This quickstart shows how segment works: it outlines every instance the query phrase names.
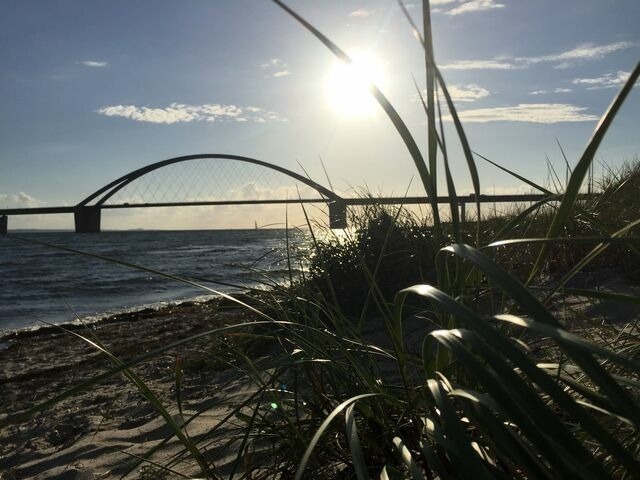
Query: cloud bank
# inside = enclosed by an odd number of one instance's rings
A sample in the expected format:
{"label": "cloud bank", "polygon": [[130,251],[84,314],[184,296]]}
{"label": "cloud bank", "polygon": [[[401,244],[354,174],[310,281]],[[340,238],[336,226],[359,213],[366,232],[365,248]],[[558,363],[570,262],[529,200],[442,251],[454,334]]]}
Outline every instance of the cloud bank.
{"label": "cloud bank", "polygon": [[639,47],[637,43],[622,41],[603,45],[585,44],[569,50],[553,54],[537,56],[523,57],[501,57],[485,60],[461,60],[442,65],[440,69],[457,70],[500,70],[523,69],[527,68],[533,65],[547,63],[555,64],[553,68],[567,68],[576,64],[588,61],[598,60],[618,51],[634,47]]}
{"label": "cloud bank", "polygon": [[549,103],[535,103],[533,104],[519,104],[514,106],[474,109],[458,111],[460,119],[468,123],[483,123],[503,121],[548,124],[564,122],[573,122],[594,121],[599,120],[597,116],[585,113],[586,108],[569,104]]}
{"label": "cloud bank", "polygon": [[261,108],[252,106],[244,107],[233,105],[210,104],[194,105],[172,103],[168,106],[156,108],[144,106],[128,105],[119,105],[105,106],[95,111],[100,114],[111,117],[121,117],[136,121],[161,124],[172,124],[176,123],[229,121],[238,122],[252,122],[263,123],[269,121],[287,121],[275,112],[265,110]]}

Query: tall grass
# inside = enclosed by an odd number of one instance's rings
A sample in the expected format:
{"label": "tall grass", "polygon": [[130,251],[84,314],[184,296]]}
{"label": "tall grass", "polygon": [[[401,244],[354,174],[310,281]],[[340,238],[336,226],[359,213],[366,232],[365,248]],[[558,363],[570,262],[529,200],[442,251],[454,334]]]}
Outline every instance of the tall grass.
{"label": "tall grass", "polygon": [[[259,298],[260,307],[250,307],[260,320],[200,334],[214,336],[235,333],[238,340],[227,344],[213,341],[212,358],[231,367],[254,385],[243,401],[236,405],[204,435],[194,438],[180,433],[202,411],[186,417],[183,425],[173,425],[174,433],[184,445],[184,452],[164,462],[166,469],[179,469],[188,455],[199,461],[201,474],[216,478],[376,478],[387,479],[520,478],[639,478],[639,332],[636,324],[601,328],[602,339],[587,328],[588,340],[569,330],[567,317],[551,306],[577,292],[566,287],[573,275],[597,261],[610,245],[624,244],[628,258],[637,259],[637,239],[629,235],[637,224],[637,199],[615,226],[604,221],[614,207],[608,192],[636,191],[636,166],[608,180],[603,194],[583,203],[578,194],[601,141],[640,73],[638,64],[600,122],[567,181],[566,190],[557,194],[541,188],[550,197],[495,224],[481,221],[479,205],[474,226],[462,223],[452,202],[450,222],[441,221],[436,203],[431,203],[432,226],[427,228],[399,211],[374,210],[361,218],[360,232],[345,242],[322,241],[312,235],[312,272],[303,273],[293,288],[275,288]],[[481,187],[473,154],[445,82],[434,60],[428,0],[423,1],[423,32],[419,32],[407,11],[403,8],[425,50],[427,91],[424,103],[429,140],[427,161],[394,107],[375,85],[370,89],[405,144],[429,197],[435,199],[437,154],[443,159],[448,194],[455,197],[440,109],[440,94],[449,109],[477,195]],[[144,391],[127,369],[191,339],[185,339],[124,364],[115,359],[112,370],[42,404],[0,420],[0,426],[19,421],[123,371]],[[559,278],[543,275],[559,246],[574,249],[587,245],[584,256],[566,267]],[[351,60],[334,42],[280,0],[273,0],[344,62]],[[234,461],[218,465],[210,447],[218,442],[235,452]],[[529,261],[506,262],[517,248],[527,248]],[[607,299],[638,304],[638,297],[612,293]],[[159,413],[168,419],[171,408],[147,396]],[[596,302],[604,293],[581,288],[579,294]],[[583,217],[587,229],[571,232],[566,228]],[[570,318],[590,326],[580,312]],[[400,269],[403,275],[390,282],[391,272]]]}

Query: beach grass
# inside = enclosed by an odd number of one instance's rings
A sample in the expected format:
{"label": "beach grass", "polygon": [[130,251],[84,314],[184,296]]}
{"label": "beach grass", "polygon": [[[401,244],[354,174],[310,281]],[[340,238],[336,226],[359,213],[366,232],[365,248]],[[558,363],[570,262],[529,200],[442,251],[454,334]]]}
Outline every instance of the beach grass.
{"label": "beach grass", "polygon": [[[637,478],[639,474],[640,427],[640,331],[637,323],[605,324],[587,312],[566,307],[578,298],[590,305],[606,300],[609,306],[640,304],[635,295],[578,284],[585,271],[612,267],[631,276],[639,261],[637,202],[640,172],[637,162],[608,172],[589,198],[580,196],[601,142],[640,74],[639,64],[606,111],[560,192],[526,181],[549,197],[500,217],[483,218],[478,202],[474,221],[465,221],[459,216],[441,113],[441,98],[451,116],[477,196],[480,192],[480,180],[472,151],[443,76],[434,62],[428,0],[423,1],[422,33],[399,2],[424,49],[427,90],[423,100],[430,143],[426,160],[394,107],[375,85],[371,91],[402,139],[429,198],[435,199],[439,158],[451,200],[446,221],[434,201],[426,219],[399,208],[375,206],[353,213],[354,234],[338,238],[309,221],[310,247],[307,259],[288,258],[290,266],[302,260],[308,268],[290,268],[289,284],[255,294],[251,302],[223,295],[254,316],[251,321],[201,332],[124,362],[113,355],[95,338],[71,332],[112,360],[112,368],[42,403],[0,419],[0,427],[18,423],[113,376],[124,374],[169,426],[183,448],[169,458],[157,457],[170,436],[134,459],[127,471],[134,475],[144,464],[169,474],[215,478],[451,479],[456,478]],[[206,336],[211,342],[198,369],[230,370],[245,383],[241,396],[193,411],[183,409],[183,362],[175,360],[176,402],[163,402],[135,372],[135,366]],[[279,0],[273,0],[340,59],[349,62],[347,54],[309,22]],[[191,436],[188,426],[213,409],[223,412],[206,432]],[[102,258],[217,293],[202,283],[111,259]]]}

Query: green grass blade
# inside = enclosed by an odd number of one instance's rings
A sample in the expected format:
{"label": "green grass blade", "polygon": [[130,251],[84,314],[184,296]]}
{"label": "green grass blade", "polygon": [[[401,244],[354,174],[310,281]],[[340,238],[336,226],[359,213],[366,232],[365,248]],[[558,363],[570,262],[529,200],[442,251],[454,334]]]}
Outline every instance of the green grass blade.
{"label": "green grass blade", "polygon": [[[479,200],[480,190],[480,184],[478,172],[466,134],[454,104],[443,77],[435,62],[432,52],[425,37],[421,35],[409,13],[402,3],[400,3],[405,16],[412,27],[414,34],[424,49],[427,71],[432,72],[441,88],[461,144],[471,178],[475,194],[477,198],[476,203],[477,216],[478,220],[477,224],[478,228],[476,234],[477,240],[479,241],[480,204]],[[430,112],[434,112],[431,108]],[[428,2],[426,6],[428,9]]]}
{"label": "green grass blade", "polygon": [[355,403],[351,403],[347,408],[345,412],[346,431],[352,460],[356,474],[358,480],[368,480],[369,478],[368,470],[362,450],[357,428],[354,410]]}
{"label": "green grass blade", "polygon": [[348,399],[337,406],[327,417],[320,426],[312,438],[299,464],[293,480],[301,480],[303,477],[304,471],[310,459],[314,449],[321,437],[325,433],[333,419],[349,406],[349,405],[362,399],[380,395],[376,393],[369,393],[355,396]]}
{"label": "green grass blade", "polygon": [[431,23],[431,14],[429,0],[423,0],[423,5],[422,9],[423,17],[423,23],[426,76],[426,82],[427,104],[428,110],[432,114],[427,116],[428,130],[428,155],[429,169],[433,183],[432,187],[434,195],[437,195],[437,150],[435,120],[435,104],[434,100],[435,92],[435,74],[433,66],[435,63],[434,57],[433,39]]}
{"label": "green grass blade", "polygon": [[554,474],[545,467],[540,460],[513,430],[506,427],[504,421],[497,418],[492,412],[497,412],[502,416],[502,411],[492,398],[487,395],[465,389],[457,388],[448,393],[451,397],[463,398],[467,402],[462,402],[468,415],[486,432],[485,439],[490,443],[491,449],[497,457],[501,459],[504,464],[509,466],[512,473],[515,477],[516,470],[524,470],[530,478],[542,479],[546,478],[551,480],[555,478]]}
{"label": "green grass blade", "polygon": [[[437,196],[433,189],[434,182],[420,150],[408,128],[396,110],[383,93],[374,84],[370,84],[369,88],[376,100],[388,116],[403,141],[413,160],[431,204],[434,224],[439,227],[439,218],[438,205],[436,201]],[[280,0],[272,0],[302,25],[325,45],[337,58],[346,63],[352,63],[351,59],[345,52],[326,36],[317,29]]]}
{"label": "green grass blade", "polygon": [[493,477],[487,470],[476,451],[472,447],[470,443],[470,438],[464,429],[455,411],[455,409],[451,401],[445,393],[440,382],[431,379],[426,383],[437,407],[440,411],[440,415],[443,423],[443,428],[446,435],[456,447],[457,451],[451,453],[457,456],[456,466],[464,476],[465,478],[492,479]]}
{"label": "green grass blade", "polygon": [[511,341],[468,308],[438,289],[428,285],[415,285],[399,292],[396,297],[396,310],[401,313],[403,304],[407,296],[413,294],[425,297],[436,304],[440,309],[453,315],[467,327],[477,332],[487,344],[507,358],[534,382],[563,409],[580,423],[586,430],[603,444],[628,471],[633,472],[638,470],[638,463],[627,450],[588,413],[576,403],[574,399],[545,372],[529,359],[524,352]]}
{"label": "green grass blade", "polygon": [[[589,170],[599,146],[607,131],[634,85],[640,76],[640,61],[631,73],[628,79],[606,112],[602,117],[595,130],[580,159],[574,169],[566,189],[565,194],[556,214],[553,219],[546,236],[552,238],[559,236],[572,212],[585,177]],[[529,283],[538,273],[547,259],[549,249],[548,245],[543,245],[529,276]]]}
{"label": "green grass blade", "polygon": [[[564,476],[580,472],[580,478],[607,478],[602,468],[598,469],[592,464],[588,470],[584,468],[584,462],[591,462],[592,456],[570,433],[560,419],[549,410],[530,387],[523,382],[498,354],[492,352],[485,347],[475,349],[482,359],[488,361],[492,368],[488,368],[479,361],[474,354],[465,348],[459,336],[463,334],[466,341],[471,341],[475,337],[456,330],[439,330],[429,333],[455,354],[459,362],[482,384],[486,392],[492,396],[529,440],[535,445],[549,462]],[[545,424],[545,434],[538,428],[539,424]]]}
{"label": "green grass blade", "polygon": [[622,365],[635,371],[640,371],[640,361],[624,357],[614,352],[587,341],[563,329],[540,323],[531,319],[508,314],[500,314],[493,317],[497,320],[515,325],[532,330],[542,335],[553,339],[560,345],[569,345],[573,348],[582,350],[589,353],[609,360],[615,363]]}
{"label": "green grass blade", "polygon": [[512,232],[512,230],[520,225],[524,219],[548,203],[560,199],[562,195],[552,195],[536,202],[519,213],[511,219],[503,226],[496,233],[491,241],[492,243],[498,241],[508,234]]}
{"label": "green grass blade", "polygon": [[503,171],[541,192],[550,195],[555,195],[551,191],[520,175],[511,170],[504,167],[482,155],[474,151],[473,153],[477,156],[489,163],[493,165]]}
{"label": "green grass blade", "polygon": [[[471,262],[484,273],[536,320],[555,327],[562,326],[534,295],[516,279],[483,253],[478,250],[463,244],[456,244],[444,248],[438,253],[451,252]],[[622,416],[628,417],[640,426],[640,410],[637,404],[624,389],[620,387],[592,356],[570,345],[565,344],[564,349],[585,371],[619,409]]]}
{"label": "green grass blade", "polygon": [[399,437],[394,437],[392,442],[396,450],[400,456],[402,461],[408,469],[410,473],[413,480],[425,480],[425,478],[416,462],[415,462],[411,453],[409,449],[405,444],[403,440]]}
{"label": "green grass blade", "polygon": [[[134,384],[139,391],[161,416],[174,434],[191,454],[202,470],[202,473],[210,475],[214,479],[218,477],[213,474],[202,454],[188,436],[182,430],[182,424],[179,425],[169,413],[160,400],[142,380],[133,372],[126,367],[122,371],[127,378]],[[92,340],[68,329],[63,330],[87,343],[104,354],[115,364],[122,367],[124,363],[100,345]]]}

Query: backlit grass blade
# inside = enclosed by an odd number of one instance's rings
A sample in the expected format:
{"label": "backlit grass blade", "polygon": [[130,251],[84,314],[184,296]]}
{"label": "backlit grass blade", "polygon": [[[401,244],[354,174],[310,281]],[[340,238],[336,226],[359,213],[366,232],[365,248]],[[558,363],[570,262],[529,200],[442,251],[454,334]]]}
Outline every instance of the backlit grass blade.
{"label": "backlit grass blade", "polygon": [[567,294],[573,295],[584,296],[584,297],[610,301],[618,303],[624,303],[640,305],[640,296],[631,295],[611,292],[600,290],[596,290],[564,287],[560,290]]}
{"label": "backlit grass blade", "polygon": [[502,166],[482,155],[474,151],[473,153],[477,156],[489,163],[493,165],[503,171],[541,192],[550,195],[554,195],[552,192],[545,188],[507,168]]}
{"label": "backlit grass blade", "polygon": [[[435,182],[431,175],[418,146],[406,125],[396,110],[376,85],[370,84],[369,89],[389,118],[402,139],[413,160],[431,204],[434,224],[439,228],[439,218],[438,205],[436,201],[437,193],[432,189]],[[295,19],[317,38],[339,59],[348,64],[352,63],[351,58],[331,40],[280,0],[272,0],[279,6]]]}
{"label": "backlit grass blade", "polygon": [[[442,120],[442,116],[439,98],[437,102],[440,133],[436,131],[433,134],[443,155],[443,161],[445,169],[445,174],[448,193],[451,219],[452,224],[456,241],[460,241],[460,222],[458,210],[458,203],[455,185],[451,174],[443,124]],[[427,118],[434,116],[430,111],[426,103],[417,83],[414,78],[414,84]],[[400,1],[400,5],[404,8],[404,4]],[[440,243],[436,238],[436,244],[439,245]]]}
{"label": "backlit grass blade", "polygon": [[[547,407],[543,405],[532,390],[496,355],[488,356],[489,351],[485,349],[477,350],[479,355],[490,362],[491,367],[505,366],[494,372],[492,368],[488,368],[471,352],[465,347],[459,336],[465,332],[452,330],[439,330],[429,333],[450,350],[462,365],[482,384],[484,388],[499,404],[523,433],[558,471],[565,479],[579,471],[581,478],[606,478],[604,470],[592,468],[587,471],[581,463],[591,460],[591,454],[573,438],[559,418],[548,412]],[[546,431],[543,435],[537,424],[544,424]],[[474,337],[468,334],[464,339],[468,341]],[[509,376],[503,379],[504,374]]]}
{"label": "backlit grass blade", "polygon": [[[546,478],[552,480],[556,477],[540,460],[524,441],[515,433],[513,428],[506,428],[502,410],[490,396],[466,389],[458,388],[449,392],[449,396],[464,399],[462,403],[467,407],[463,410],[486,432],[485,439],[492,447],[493,453],[506,465],[508,465],[513,475],[520,470],[524,470],[530,478]],[[500,417],[496,416],[493,412],[497,413]]]}
{"label": "backlit grass blade", "polygon": [[635,239],[623,238],[619,238],[639,225],[640,225],[640,219],[629,223],[624,227],[613,233],[610,238],[607,239],[595,247],[589,252],[566,273],[556,285],[554,289],[549,293],[545,299],[545,302],[550,300],[551,296],[559,289],[565,286],[575,275],[579,271],[590,263],[608,248],[610,244],[618,241],[632,243]]}
{"label": "backlit grass blade", "polygon": [[400,437],[394,437],[392,442],[402,461],[405,465],[409,472],[411,476],[412,480],[426,480],[422,473],[421,470],[413,458],[411,452],[404,442]]}
{"label": "backlit grass blade", "polygon": [[[178,424],[164,406],[160,400],[151,390],[146,383],[139,378],[134,372],[125,367],[122,371],[126,377],[130,380],[144,397],[162,417],[174,434],[191,454],[202,470],[202,473],[210,475],[213,480],[217,478],[210,469],[202,454],[188,436],[182,430],[182,425]],[[68,333],[78,338],[87,343],[104,354],[115,364],[122,368],[124,363],[100,345],[92,340],[68,329],[63,329]]]}
{"label": "backlit grass blade", "polygon": [[368,469],[362,451],[360,440],[358,434],[354,409],[355,404],[353,403],[348,406],[345,412],[346,431],[350,449],[351,457],[356,474],[358,480],[368,480],[369,478]]}
{"label": "backlit grass blade", "polygon": [[429,169],[433,184],[433,191],[437,196],[437,150],[435,120],[435,74],[434,70],[435,60],[428,61],[435,58],[434,54],[433,39],[431,23],[431,13],[429,0],[423,0],[422,12],[423,16],[424,48],[425,53],[427,106],[428,110],[432,114],[427,116],[428,130],[428,153]]}
{"label": "backlit grass blade", "polygon": [[[555,327],[561,327],[559,323],[534,295],[516,279],[488,257],[478,250],[463,244],[457,244],[442,248],[438,255],[444,252],[451,252],[471,262],[484,273],[536,320]],[[620,387],[591,355],[577,349],[570,345],[565,345],[565,350],[585,371],[619,409],[622,416],[627,416],[640,426],[640,410],[637,404],[624,389]]]}
{"label": "backlit grass blade", "polygon": [[548,203],[560,199],[561,195],[556,194],[540,200],[536,202],[519,213],[512,218],[497,231],[491,240],[491,242],[499,241],[509,234],[516,228],[522,224],[525,219]]}
{"label": "backlit grass blade", "polygon": [[442,427],[447,437],[449,437],[456,449],[450,453],[456,456],[455,466],[458,468],[465,478],[490,479],[494,478],[488,471],[478,455],[471,446],[471,440],[460,421],[451,400],[447,396],[440,382],[432,379],[427,381],[427,386],[438,409],[442,420]]}
{"label": "backlit grass blade", "polygon": [[627,358],[593,343],[585,340],[561,328],[558,328],[535,321],[531,319],[508,314],[500,314],[493,317],[499,321],[509,323],[533,330],[543,336],[548,337],[556,341],[560,345],[570,345],[573,347],[609,360],[615,363],[622,365],[635,371],[640,371],[640,362],[636,360]]}
{"label": "backlit grass blade", "polygon": [[438,254],[440,256],[446,253],[452,253],[470,262],[486,275],[500,287],[500,289],[516,301],[520,306],[537,320],[550,325],[559,326],[559,323],[539,301],[514,277],[482,252],[474,248],[464,244],[455,244],[442,248]]}
{"label": "backlit grass blade", "polygon": [[432,71],[440,87],[445,98],[446,103],[457,133],[467,164],[476,197],[477,224],[478,228],[476,232],[477,239],[479,242],[479,225],[481,214],[479,198],[480,192],[480,184],[479,177],[471,149],[464,129],[443,76],[436,64],[430,49],[426,42],[425,38],[419,32],[407,9],[403,8],[403,13],[411,25],[417,40],[421,43],[425,53],[426,67],[428,71]]}
{"label": "backlit grass blade", "polygon": [[563,409],[574,418],[592,435],[601,442],[609,451],[615,455],[616,459],[630,471],[637,470],[638,465],[627,450],[588,413],[583,408],[576,404],[575,399],[571,396],[548,375],[539,368],[520,348],[468,308],[438,289],[428,285],[416,285],[398,292],[395,301],[396,315],[400,316],[406,296],[414,294],[425,297],[437,305],[442,310],[451,314],[466,327],[475,331],[496,351],[500,352],[533,381]]}
{"label": "backlit grass blade", "polygon": [[[584,180],[594,159],[597,150],[607,131],[634,85],[640,76],[640,61],[631,73],[621,90],[599,122],[580,159],[573,170],[562,201],[553,219],[546,236],[552,238],[559,236],[572,212]],[[549,253],[549,245],[543,245],[529,276],[528,284],[537,275],[545,262]]]}
{"label": "backlit grass blade", "polygon": [[327,417],[320,426],[312,438],[299,464],[293,480],[299,480],[303,478],[304,471],[316,445],[322,436],[327,430],[330,424],[337,415],[338,415],[350,405],[362,399],[380,395],[376,393],[370,393],[366,394],[363,394],[352,397],[338,405]]}

